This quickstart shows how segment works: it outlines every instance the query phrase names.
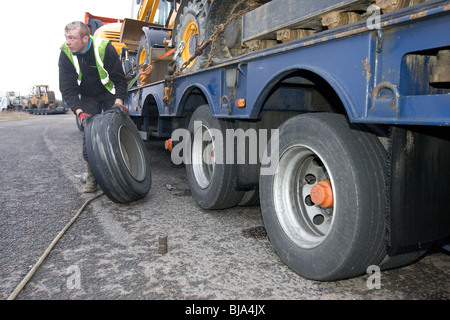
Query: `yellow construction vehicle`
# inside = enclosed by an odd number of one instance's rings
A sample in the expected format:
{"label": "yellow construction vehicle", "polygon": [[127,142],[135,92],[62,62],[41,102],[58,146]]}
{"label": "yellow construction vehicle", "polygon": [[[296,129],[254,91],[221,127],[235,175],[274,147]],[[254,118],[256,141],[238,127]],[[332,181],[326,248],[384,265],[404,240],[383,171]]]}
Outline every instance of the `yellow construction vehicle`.
{"label": "yellow construction vehicle", "polygon": [[[243,27],[243,14],[273,0],[145,0],[132,0],[133,19],[126,18],[115,24],[106,24],[97,31],[99,36],[109,39],[116,44],[130,88],[136,83],[140,86],[165,79],[167,75],[171,76],[176,71],[193,72],[205,67],[240,55],[304,37],[322,31],[358,21],[363,18],[353,11],[360,12],[365,5],[376,1],[374,0],[354,0],[344,13],[337,10],[310,17],[309,21],[290,22],[289,28],[285,26],[283,21],[275,22],[266,28],[253,26]],[[376,0],[377,5],[387,12],[410,6],[428,0],[419,0],[397,1],[395,6],[385,7],[395,1]],[[113,19],[116,23],[119,19]],[[120,25],[120,37],[118,30]]]}
{"label": "yellow construction vehicle", "polygon": [[93,15],[86,11],[84,22],[90,29],[93,36],[110,40],[112,45],[114,46],[118,54],[120,54],[121,48],[126,45],[120,42],[120,36],[121,28],[123,20],[119,19],[105,17]]}
{"label": "yellow construction vehicle", "polygon": [[65,114],[68,109],[66,104],[62,101],[56,99],[54,91],[50,91],[48,85],[35,85],[32,90],[27,100],[23,105],[23,111],[29,112],[31,114],[43,115],[52,114]]}
{"label": "yellow construction vehicle", "polygon": [[[122,50],[120,55],[125,72],[129,80],[129,88],[135,84],[142,85],[163,79],[167,72],[167,68],[169,64],[173,59],[174,50],[170,48],[171,35],[174,24],[178,6],[180,1],[154,0],[143,0],[135,5],[139,5],[135,19],[126,18],[122,25],[120,37],[120,41],[126,45]],[[136,11],[137,7],[132,10]]]}
{"label": "yellow construction vehicle", "polygon": [[[165,79],[167,74],[173,74],[174,70],[180,69],[185,63],[189,61],[183,68],[189,71],[195,71],[205,66],[208,61],[208,52],[199,52],[198,50],[213,33],[216,25],[222,24],[226,21],[225,17],[235,14],[251,6],[247,1],[183,0],[138,0],[132,2],[135,19],[125,18],[121,24],[120,39],[117,41],[117,25],[109,24],[103,26],[97,30],[103,37],[121,44],[119,52],[124,70],[129,82],[129,89],[136,83],[140,86]],[[244,53],[249,48],[243,48],[238,40],[240,23],[228,26],[229,34],[224,41],[221,37],[216,43],[216,58],[225,59]],[[262,2],[267,2],[267,0],[258,0]]]}
{"label": "yellow construction vehicle", "polygon": [[34,108],[41,109],[46,108],[55,104],[55,94],[53,91],[49,91],[49,86],[47,85],[35,85],[33,88],[32,92],[29,99],[29,103],[33,109]]}
{"label": "yellow construction vehicle", "polygon": [[[120,56],[125,74],[131,83],[130,86],[135,83],[144,84],[163,79],[167,69],[167,64],[172,60],[171,55],[174,51],[168,49],[167,44],[171,37],[170,33],[173,27],[176,14],[175,8],[180,1],[154,0],[140,0],[136,1],[132,1],[132,7],[133,15],[136,19],[125,18],[125,20],[95,16],[89,13],[85,13],[85,22],[91,29],[92,35],[110,40]],[[156,68],[153,68],[152,61],[161,61]]]}
{"label": "yellow construction vehicle", "polygon": [[[125,18],[121,30],[120,37],[120,41],[126,44],[129,50],[137,50],[140,44],[142,44],[144,33],[143,28],[148,27],[159,29],[165,28],[170,33],[173,27],[176,12],[173,7],[173,1],[161,0],[143,0],[140,2],[138,1],[139,7],[136,15],[136,19]],[[132,5],[136,5],[134,1]],[[132,10],[136,12],[136,9]]]}

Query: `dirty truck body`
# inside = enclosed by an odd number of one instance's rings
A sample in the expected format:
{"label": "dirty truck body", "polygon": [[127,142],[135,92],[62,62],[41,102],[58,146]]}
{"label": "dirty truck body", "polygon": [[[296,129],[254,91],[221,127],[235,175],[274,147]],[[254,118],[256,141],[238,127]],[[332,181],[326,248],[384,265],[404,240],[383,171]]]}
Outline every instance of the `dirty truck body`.
{"label": "dirty truck body", "polygon": [[[440,51],[450,49],[450,2],[433,0],[382,15],[376,26],[368,22],[374,15],[355,23],[316,33],[306,37],[241,55],[193,72],[188,71],[174,78],[171,96],[165,99],[166,80],[131,89],[125,103],[143,138],[154,136],[173,140],[172,159],[181,158],[186,165],[188,181],[195,201],[204,209],[218,209],[260,202],[264,224],[275,250],[287,265],[306,278],[318,280],[334,280],[361,275],[372,265],[385,269],[402,266],[420,258],[435,242],[448,240],[450,233],[449,197],[450,183],[450,89],[447,82],[431,84]],[[252,27],[270,19],[284,21],[296,12],[307,17],[321,10],[320,5],[331,5],[330,1],[310,1],[310,7],[289,9],[286,4],[296,5],[296,1],[274,0],[244,15],[242,19],[242,38],[265,39]],[[218,138],[218,132],[223,134],[223,142],[234,133],[231,149]],[[246,161],[239,161],[238,153],[243,151]],[[265,10],[277,3],[276,10]],[[251,153],[258,153],[256,161]],[[444,63],[444,73],[449,67]]]}

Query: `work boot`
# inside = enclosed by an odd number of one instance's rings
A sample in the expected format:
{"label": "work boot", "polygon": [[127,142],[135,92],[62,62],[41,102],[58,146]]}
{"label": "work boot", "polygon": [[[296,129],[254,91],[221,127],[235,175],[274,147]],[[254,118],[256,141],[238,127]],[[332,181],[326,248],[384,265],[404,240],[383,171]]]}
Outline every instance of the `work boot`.
{"label": "work boot", "polygon": [[86,181],[85,185],[83,189],[83,193],[95,193],[93,192],[97,191],[97,182],[93,174],[88,162],[86,162],[87,170],[87,174]]}

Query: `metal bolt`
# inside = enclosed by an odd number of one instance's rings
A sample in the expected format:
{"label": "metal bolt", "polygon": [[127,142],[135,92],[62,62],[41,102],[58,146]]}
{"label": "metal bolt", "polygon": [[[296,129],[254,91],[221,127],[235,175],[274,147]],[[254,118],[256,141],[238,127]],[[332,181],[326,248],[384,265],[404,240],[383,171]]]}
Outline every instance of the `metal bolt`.
{"label": "metal bolt", "polygon": [[167,235],[160,235],[158,241],[158,253],[160,254],[164,254],[168,252],[167,239]]}

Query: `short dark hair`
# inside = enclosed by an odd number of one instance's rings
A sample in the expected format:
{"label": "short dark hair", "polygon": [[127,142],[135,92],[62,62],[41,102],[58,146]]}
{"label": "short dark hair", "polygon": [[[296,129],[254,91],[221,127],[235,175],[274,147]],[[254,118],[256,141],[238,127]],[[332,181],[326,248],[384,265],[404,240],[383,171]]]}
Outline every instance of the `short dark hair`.
{"label": "short dark hair", "polygon": [[88,36],[90,35],[90,31],[89,27],[82,22],[80,21],[75,21],[70,23],[65,26],[65,32],[67,32],[70,30],[80,30],[80,35],[83,39],[84,36]]}

